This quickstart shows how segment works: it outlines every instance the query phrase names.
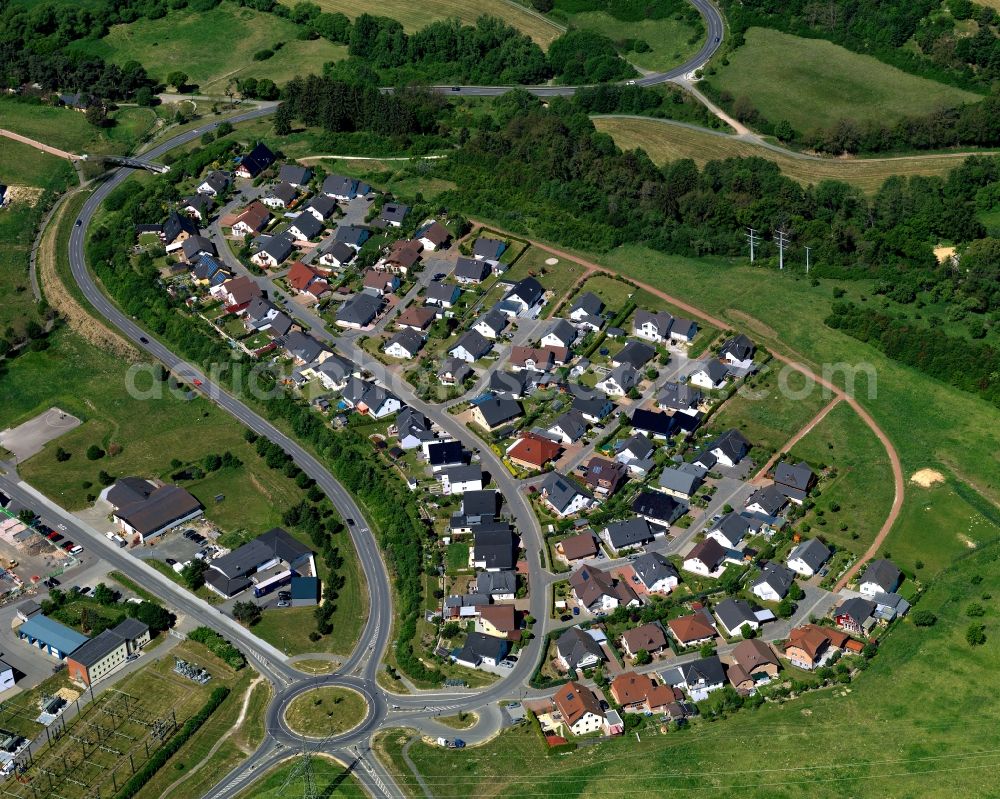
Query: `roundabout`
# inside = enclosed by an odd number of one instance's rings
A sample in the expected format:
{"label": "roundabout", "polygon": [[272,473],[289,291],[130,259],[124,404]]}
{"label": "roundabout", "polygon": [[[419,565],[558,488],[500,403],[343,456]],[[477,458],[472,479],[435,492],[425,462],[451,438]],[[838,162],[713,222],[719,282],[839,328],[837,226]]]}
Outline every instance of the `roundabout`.
{"label": "roundabout", "polygon": [[304,738],[313,739],[322,739],[350,732],[363,722],[367,713],[368,703],[360,693],[352,689],[331,685],[312,688],[297,695],[285,706],[283,717],[284,723],[290,731]]}

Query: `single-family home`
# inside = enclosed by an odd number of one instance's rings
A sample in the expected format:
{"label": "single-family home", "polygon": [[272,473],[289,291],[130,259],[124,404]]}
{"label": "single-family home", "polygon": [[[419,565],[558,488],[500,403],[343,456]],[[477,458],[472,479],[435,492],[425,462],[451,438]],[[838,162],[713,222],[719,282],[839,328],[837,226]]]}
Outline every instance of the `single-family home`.
{"label": "single-family home", "polygon": [[637,370],[642,370],[645,366],[655,355],[655,350],[647,344],[636,341],[628,341],[622,349],[612,357],[611,363],[613,367],[626,363],[630,365]]}
{"label": "single-family home", "polygon": [[[364,273],[362,283],[363,289],[375,292],[381,296],[395,291],[399,288],[400,282],[399,277],[394,273],[373,269],[369,269]],[[431,311],[431,316],[433,319],[433,311]]]}
{"label": "single-family home", "polygon": [[302,261],[294,261],[285,276],[285,279],[291,288],[300,294],[305,294],[311,284],[319,278],[316,272],[310,267]]}
{"label": "single-family home", "polygon": [[831,614],[837,626],[850,633],[861,635],[867,635],[877,622],[875,615],[876,605],[872,600],[859,597],[853,597],[846,600],[833,610]]}
{"label": "single-family home", "polygon": [[258,284],[245,275],[225,281],[222,285],[214,286],[210,291],[212,296],[222,301],[230,313],[242,314],[253,300],[262,296],[262,292]]}
{"label": "single-family home", "polygon": [[626,655],[633,658],[637,656],[640,651],[644,651],[653,656],[658,655],[669,648],[666,633],[659,622],[654,621],[624,632],[621,637],[622,645]]}
{"label": "single-family home", "polygon": [[335,175],[331,174],[326,176],[322,184],[321,189],[322,193],[331,198],[342,202],[346,202],[355,198],[359,193],[359,181],[355,179],[346,177],[341,175]]}
{"label": "single-family home", "polygon": [[349,360],[334,353],[319,366],[314,369],[318,378],[327,390],[334,391],[341,391],[356,370],[355,365]]}
{"label": "single-family home", "polygon": [[[413,330],[419,332],[425,331],[434,321],[436,314],[432,308],[415,305],[411,305],[394,319],[396,325],[401,328]],[[394,291],[398,286],[398,278],[394,275],[390,275],[391,280],[383,284],[387,290]],[[378,273],[384,276],[386,273]]]}
{"label": "single-family home", "polygon": [[510,351],[508,362],[511,368],[515,371],[527,370],[540,373],[548,372],[556,366],[563,364],[569,358],[569,351],[563,348],[549,347],[537,348],[526,346],[513,346]]}
{"label": "single-family home", "polygon": [[167,253],[174,252],[181,249],[185,240],[200,233],[198,227],[190,217],[181,215],[175,211],[172,211],[162,226],[161,238]]}
{"label": "single-family home", "polygon": [[636,712],[658,714],[664,713],[667,708],[683,696],[670,686],[659,684],[647,675],[633,672],[624,672],[613,679],[609,689],[614,700],[625,712]]}
{"label": "single-family home", "polygon": [[219,258],[204,254],[197,257],[193,263],[191,274],[192,279],[198,284],[212,286],[220,285],[233,276]]}
{"label": "single-family home", "polygon": [[546,432],[554,436],[565,445],[569,445],[581,440],[587,431],[587,423],[582,413],[577,410],[570,410],[558,416]]}
{"label": "single-family home", "polygon": [[577,331],[569,322],[564,319],[557,319],[551,326],[546,334],[541,338],[540,342],[542,346],[560,347],[567,349],[571,347],[577,336]]}
{"label": "single-family home", "polygon": [[632,501],[631,510],[639,516],[654,525],[654,533],[662,536],[670,526],[686,512],[686,506],[678,502],[673,498],[661,492],[649,491],[641,491]]}
{"label": "single-family home", "polygon": [[526,317],[535,317],[543,304],[544,288],[534,277],[527,277],[514,284],[504,297],[501,303],[497,306],[500,311],[505,313],[509,316]]}
{"label": "single-family home", "polygon": [[599,424],[614,412],[616,406],[608,397],[593,393],[576,393],[573,400],[572,409],[580,413],[586,421],[592,424]]}
{"label": "single-family home", "polygon": [[467,492],[463,496],[460,507],[460,512],[451,516],[450,527],[454,534],[473,532],[477,530],[493,529],[509,531],[510,526],[500,521],[498,517],[498,505],[499,495],[497,491],[493,489]]}
{"label": "single-family home", "polygon": [[555,544],[556,549],[567,561],[571,562],[597,556],[599,549],[597,540],[592,531],[588,530],[568,537]]}
{"label": "single-family home", "polygon": [[875,604],[874,616],[881,622],[887,624],[892,621],[897,617],[905,616],[910,608],[910,603],[897,593],[881,593],[875,595],[872,600]]}
{"label": "single-family home", "polygon": [[457,260],[453,275],[457,283],[465,285],[473,285],[478,284],[485,280],[491,273],[490,265],[484,261],[474,259],[460,256]]}
{"label": "single-family home", "polygon": [[429,251],[435,251],[440,248],[445,247],[452,237],[450,232],[446,227],[436,220],[429,220],[422,225],[416,232],[414,238],[421,242],[423,248]]}
{"label": "single-family home", "polygon": [[788,567],[804,577],[809,578],[816,574],[832,555],[832,551],[821,541],[817,537],[799,543],[789,554],[787,561]]}
{"label": "single-family home", "polygon": [[336,324],[341,327],[356,329],[361,329],[371,324],[378,314],[382,306],[382,298],[375,293],[362,291],[343,303],[336,313]]}
{"label": "single-family home", "polygon": [[266,237],[262,237],[259,241],[259,249],[249,258],[253,263],[263,268],[276,268],[290,256],[294,249],[293,241],[287,232],[282,234]]}
{"label": "single-family home", "polygon": [[597,330],[599,330],[603,319],[599,319],[600,315],[603,311],[605,306],[603,300],[592,292],[584,292],[575,299],[568,314],[570,320],[575,323],[579,324],[590,323],[592,319],[598,319]]}
{"label": "single-family home", "polygon": [[488,596],[495,602],[514,601],[517,590],[517,572],[512,570],[487,572],[483,571],[478,573],[476,579],[476,592]]}
{"label": "single-family home", "polygon": [[506,657],[510,650],[510,643],[505,639],[492,636],[479,632],[469,632],[461,650],[451,656],[457,664],[472,668],[478,668],[484,664],[494,668]]}
{"label": "single-family home", "polygon": [[600,731],[605,722],[605,714],[595,694],[588,688],[576,682],[572,681],[559,688],[555,694],[553,700],[561,720],[573,735],[580,736]]}
{"label": "single-family home", "polygon": [[321,234],[325,228],[325,223],[311,213],[303,211],[292,221],[287,232],[297,240],[304,241],[309,241],[315,238]]}
{"label": "single-family home", "polygon": [[360,250],[363,245],[370,238],[370,231],[365,227],[351,224],[338,227],[334,236],[336,241],[346,244],[356,250]]}
{"label": "single-family home", "polygon": [[652,312],[637,308],[633,321],[633,334],[641,338],[657,343],[665,342],[669,337],[670,330],[673,323],[673,316],[666,311]]}
{"label": "single-family home", "polygon": [[424,298],[425,304],[431,306],[435,306],[446,309],[451,308],[458,300],[461,295],[461,289],[457,286],[441,282],[434,282],[427,287]]}
{"label": "single-family home", "polygon": [[380,227],[386,227],[401,228],[405,217],[408,215],[410,208],[404,204],[393,202],[387,202],[382,206],[377,220],[375,224]]}
{"label": "single-family home", "polygon": [[750,531],[748,520],[735,510],[719,519],[706,534],[706,538],[712,538],[727,549],[738,549],[746,536]]}
{"label": "single-family home", "polygon": [[274,163],[276,156],[262,143],[257,143],[255,147],[248,153],[242,157],[236,171],[237,176],[246,179],[254,179]]}
{"label": "single-family home", "polygon": [[395,425],[399,446],[405,450],[421,447],[427,442],[437,440],[431,422],[424,414],[409,406],[405,406],[398,414]]}
{"label": "single-family home", "polygon": [[884,559],[876,559],[869,564],[859,580],[859,591],[863,596],[872,597],[881,593],[889,594],[894,592],[901,582],[902,575],[900,571],[891,561]]}
{"label": "single-family home", "polygon": [[816,475],[806,461],[802,461],[797,464],[782,462],[775,467],[774,476],[774,486],[780,491],[792,502],[800,506],[816,482]]}
{"label": "single-family home", "polygon": [[223,194],[228,190],[230,183],[230,177],[226,173],[216,170],[212,170],[196,188],[196,193],[217,197]]}
{"label": "single-family home", "polygon": [[575,514],[591,506],[593,499],[590,495],[568,478],[556,472],[550,472],[538,485],[539,493],[544,503],[561,518]]}
{"label": "single-family home", "polygon": [[492,350],[493,343],[475,330],[467,330],[448,351],[449,356],[459,359],[468,363],[472,363],[482,358]]}
{"label": "single-family home", "polygon": [[692,384],[705,389],[717,390],[725,387],[730,371],[728,366],[713,358],[703,363],[694,369],[688,377]]}
{"label": "single-family home", "polygon": [[758,686],[766,684],[778,676],[780,668],[780,662],[770,645],[758,639],[749,639],[740,642],[731,653],[732,663],[728,669],[727,678],[740,695],[749,695],[754,693]]}
{"label": "single-family home", "polygon": [[497,339],[509,324],[508,318],[499,312],[491,310],[478,319],[476,323],[472,328],[486,338],[493,340]]}
{"label": "single-family home", "polygon": [[667,382],[663,387],[657,397],[657,404],[660,410],[693,415],[698,413],[698,409],[703,399],[702,392],[686,384],[677,382]]}
{"label": "single-family home", "polygon": [[326,222],[333,214],[336,207],[336,202],[327,196],[322,194],[318,194],[310,199],[303,209],[303,213],[308,213],[314,217],[321,223]]}
{"label": "single-family home", "polygon": [[200,221],[208,220],[214,207],[214,201],[211,195],[205,194],[196,194],[182,200],[182,210],[189,216]]}
{"label": "single-family home", "polygon": [[675,467],[667,467],[661,472],[657,486],[658,490],[670,496],[685,500],[689,500],[695,494],[702,483],[707,470],[702,467],[692,463],[682,463]]}
{"label": "single-family home", "polygon": [[526,469],[533,470],[541,470],[551,461],[558,457],[562,450],[560,444],[545,437],[529,432],[521,432],[518,438],[506,451],[507,458],[513,463]]}
{"label": "single-family home", "polygon": [[480,260],[498,261],[507,247],[506,241],[485,237],[476,238],[473,248],[473,255],[475,259]]}
{"label": "single-family home", "polygon": [[556,642],[557,660],[563,669],[579,671],[590,668],[607,659],[606,655],[597,641],[589,632],[574,626],[567,629],[558,637]]}
{"label": "single-family home", "polygon": [[439,441],[433,438],[429,438],[424,441],[422,448],[427,461],[434,473],[453,466],[464,464],[467,456],[461,441]]}
{"label": "single-family home", "polygon": [[235,219],[231,227],[233,235],[238,236],[255,235],[265,228],[271,217],[270,211],[260,201],[254,201],[247,206]]}
{"label": "single-family home", "polygon": [[602,498],[607,498],[614,494],[628,479],[628,471],[626,466],[619,462],[610,460],[596,455],[590,459],[585,468],[584,479],[589,489],[596,495]]}
{"label": "single-family home", "polygon": [[293,331],[282,337],[279,343],[285,351],[288,356],[292,358],[297,365],[306,365],[318,360],[326,350],[320,342],[308,333]]}
{"label": "single-family home", "polygon": [[729,637],[743,634],[745,628],[755,632],[760,628],[760,623],[749,603],[742,599],[726,598],[716,605],[714,611],[724,633]]}
{"label": "single-family home", "polygon": [[489,431],[493,432],[511,424],[523,415],[523,409],[519,402],[505,398],[495,397],[483,401],[474,406],[472,412],[472,421]]}
{"label": "single-family home", "polygon": [[475,622],[475,630],[486,635],[509,640],[519,629],[516,608],[511,604],[492,604],[480,608],[478,617]]}
{"label": "single-family home", "polygon": [[725,671],[719,658],[715,655],[676,667],[662,674],[667,684],[680,688],[687,692],[693,701],[702,701],[707,698],[709,694],[724,687],[725,679]]}
{"label": "single-family home", "polygon": [[668,594],[679,585],[679,576],[677,570],[669,560],[661,554],[656,552],[648,552],[637,557],[632,563],[634,573],[649,594]]}
{"label": "single-family home", "polygon": [[509,526],[487,527],[481,526],[473,531],[474,539],[472,551],[472,562],[476,568],[488,571],[501,571],[515,569],[517,556],[517,544],[515,535]]}
{"label": "single-family home", "polygon": [[772,484],[759,489],[747,499],[746,510],[752,513],[757,513],[772,517],[776,517],[787,504],[788,500],[784,493],[780,491],[776,485]]}
{"label": "single-family home", "polygon": [[795,573],[790,569],[774,561],[770,561],[763,566],[760,574],[751,585],[751,591],[762,600],[766,601],[777,602],[785,597],[793,584]]}
{"label": "single-family home", "polygon": [[210,239],[200,235],[195,235],[189,237],[182,242],[181,249],[184,259],[189,262],[195,262],[201,255],[216,256],[217,252],[215,245]]}
{"label": "single-family home", "polygon": [[610,396],[623,396],[627,394],[640,383],[641,377],[638,371],[629,364],[621,364],[612,369],[604,379],[596,383],[595,387]]}
{"label": "single-family home", "polygon": [[707,609],[702,607],[691,614],[672,619],[667,622],[667,626],[670,633],[680,645],[685,647],[696,646],[713,641],[718,634],[714,619]]}
{"label": "single-family home", "polygon": [[731,366],[741,369],[747,369],[752,366],[755,349],[754,343],[744,334],[738,334],[724,343],[720,351],[720,357]]}
{"label": "single-family home", "polygon": [[320,254],[317,260],[318,265],[326,267],[331,267],[335,269],[340,269],[350,264],[357,256],[358,251],[346,243],[338,241],[334,238],[328,238],[320,248]]}
{"label": "single-family home", "polygon": [[419,259],[422,249],[422,245],[419,240],[398,240],[392,246],[388,254],[376,266],[380,268],[386,268],[392,271],[405,275],[412,269]]}
{"label": "single-family home", "polygon": [[[736,466],[750,450],[751,444],[739,430],[733,428],[724,432],[706,447],[701,456],[695,461],[710,469],[716,464],[731,468]],[[715,458],[713,462],[707,464],[703,459],[706,452]]]}
{"label": "single-family home", "polygon": [[834,629],[813,624],[805,624],[790,631],[782,652],[792,665],[805,670],[811,670],[823,666],[837,652],[843,649],[849,640],[849,636]]}
{"label": "single-family home", "polygon": [[282,182],[271,187],[265,192],[261,198],[262,203],[272,209],[283,209],[288,207],[293,203],[297,196],[297,192],[295,188],[289,184]]}
{"label": "single-family home", "polygon": [[698,329],[696,323],[690,319],[679,317],[674,317],[670,330],[670,339],[672,343],[683,344],[689,343],[695,338]]}
{"label": "single-family home", "polygon": [[443,361],[437,372],[437,376],[439,381],[442,385],[451,386],[463,384],[465,380],[473,374],[473,370],[464,360],[454,357],[449,357]]}
{"label": "single-family home", "polygon": [[641,408],[635,408],[632,413],[631,422],[634,430],[643,433],[656,440],[665,441],[671,437],[675,430],[675,417],[665,413]]}
{"label": "single-family home", "polygon": [[653,542],[656,536],[649,523],[644,519],[635,517],[630,519],[610,522],[602,532],[601,537],[616,554],[634,550],[646,544]]}
{"label": "single-family home", "polygon": [[311,181],[313,173],[311,168],[294,164],[285,164],[280,167],[278,178],[281,182],[287,183],[296,188],[304,187]]}
{"label": "single-family home", "polygon": [[640,605],[638,597],[628,584],[614,578],[611,574],[591,565],[584,565],[577,569],[569,578],[569,585],[578,605],[596,615],[602,615],[611,611],[620,606],[633,607]]}
{"label": "single-family home", "polygon": [[721,576],[726,566],[726,551],[719,542],[712,538],[707,538],[695,545],[684,559],[682,569],[707,577],[717,578]]}
{"label": "single-family home", "polygon": [[423,336],[413,330],[405,329],[399,331],[392,337],[384,348],[384,352],[391,357],[402,359],[412,359],[418,354],[423,345],[424,341]]}

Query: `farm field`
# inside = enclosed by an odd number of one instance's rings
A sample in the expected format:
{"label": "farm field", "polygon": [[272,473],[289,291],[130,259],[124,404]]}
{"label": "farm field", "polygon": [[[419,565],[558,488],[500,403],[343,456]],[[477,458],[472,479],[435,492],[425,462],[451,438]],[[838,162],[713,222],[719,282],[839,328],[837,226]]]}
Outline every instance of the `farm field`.
{"label": "farm field", "polygon": [[[992,565],[1000,550],[995,542],[957,563],[932,584],[918,605],[938,616],[935,626],[919,629],[907,620],[890,633],[870,666],[847,687],[814,692],[784,704],[767,704],[755,711],[743,710],[713,724],[696,723],[694,729],[660,735],[648,729],[640,737],[626,736],[562,756],[548,756],[538,734],[529,725],[506,732],[484,746],[454,752],[417,741],[408,753],[437,796],[590,796],[619,790],[624,781],[638,793],[656,796],[683,792],[768,799],[798,795],[804,783],[815,797],[843,797],[848,782],[850,796],[868,799],[890,795],[940,797],[981,795],[982,774],[1000,758],[995,746],[1000,704],[989,685],[1000,648],[997,599],[985,600],[986,644],[972,649],[966,642],[966,604],[1000,592],[1000,577]],[[391,764],[404,786],[415,786],[414,778],[396,757]],[[394,753],[397,736],[393,730],[380,739],[380,748]],[[891,744],[875,752],[871,747],[872,740],[891,740]]]}
{"label": "farm field", "polygon": [[730,135],[694,129],[667,121],[634,117],[598,116],[593,121],[598,130],[609,134],[623,150],[642,148],[657,165],[683,158],[693,159],[700,167],[709,161],[735,157],[760,157],[775,162],[785,175],[805,185],[814,184],[827,179],[841,180],[855,185],[867,194],[874,194],[887,178],[894,175],[944,175],[961,164],[967,154],[945,154],[904,156],[884,158],[824,158],[796,157],[738,139]]}
{"label": "farm field", "polygon": [[[141,19],[129,24],[117,25],[101,40],[82,40],[73,46],[77,51],[102,57],[119,64],[132,60],[140,61],[154,79],[164,82],[170,71],[181,70],[189,75],[189,83],[197,85],[198,91],[222,94],[230,77],[268,77],[280,85],[296,74],[320,73],[323,63],[344,57],[347,49],[324,40],[302,41],[296,39],[298,26],[272,15],[225,3],[218,7],[206,12],[175,11],[158,20]],[[286,44],[271,58],[260,62],[251,60],[254,52],[273,47],[278,41]]]}
{"label": "farm field", "polygon": [[787,119],[797,131],[807,132],[834,124],[841,119],[850,119],[856,122],[877,121],[890,124],[903,117],[928,113],[943,107],[980,100],[978,95],[906,73],[868,56],[857,54],[824,40],[801,38],[769,29],[751,28],[746,32],[746,43],[729,55],[729,66],[719,66],[717,75],[711,78],[711,83],[735,98],[746,97],[765,118],[773,122]]}
{"label": "farm field", "polygon": [[[415,31],[434,21],[457,17],[465,24],[473,24],[481,15],[491,15],[502,19],[530,37],[544,49],[563,32],[563,28],[545,17],[526,8],[513,0],[425,0],[420,3],[413,3],[406,0],[387,0],[375,3],[365,1],[357,2],[346,0],[317,0],[317,4],[326,12],[342,12],[352,19],[363,13],[367,13],[392,18],[400,22],[408,33]],[[295,5],[291,0],[286,0],[286,5]]]}

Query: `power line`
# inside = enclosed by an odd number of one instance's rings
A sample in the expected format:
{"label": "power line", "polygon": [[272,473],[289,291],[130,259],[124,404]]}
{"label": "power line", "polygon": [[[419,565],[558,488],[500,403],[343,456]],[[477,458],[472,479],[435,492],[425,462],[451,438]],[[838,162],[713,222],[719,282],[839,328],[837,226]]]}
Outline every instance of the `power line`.
{"label": "power line", "polygon": [[777,229],[774,234],[777,238],[777,243],[779,250],[779,269],[783,271],[783,258],[785,249],[788,245],[788,235],[784,229]]}
{"label": "power line", "polygon": [[753,265],[755,258],[755,245],[759,244],[760,240],[759,235],[755,229],[748,227],[747,230],[748,231],[747,236],[750,247],[750,261]]}
{"label": "power line", "polygon": [[808,246],[805,246],[806,262],[806,274],[809,275],[810,265],[810,253],[812,248]]}

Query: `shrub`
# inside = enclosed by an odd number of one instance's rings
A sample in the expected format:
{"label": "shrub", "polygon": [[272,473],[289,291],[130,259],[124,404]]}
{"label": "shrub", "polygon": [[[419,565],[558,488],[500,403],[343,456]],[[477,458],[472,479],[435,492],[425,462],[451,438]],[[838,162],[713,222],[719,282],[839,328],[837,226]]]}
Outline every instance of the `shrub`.
{"label": "shrub", "polygon": [[105,453],[97,444],[91,444],[86,451],[86,456],[88,460],[94,461],[104,457]]}

